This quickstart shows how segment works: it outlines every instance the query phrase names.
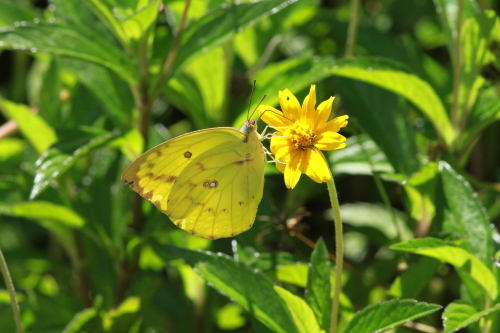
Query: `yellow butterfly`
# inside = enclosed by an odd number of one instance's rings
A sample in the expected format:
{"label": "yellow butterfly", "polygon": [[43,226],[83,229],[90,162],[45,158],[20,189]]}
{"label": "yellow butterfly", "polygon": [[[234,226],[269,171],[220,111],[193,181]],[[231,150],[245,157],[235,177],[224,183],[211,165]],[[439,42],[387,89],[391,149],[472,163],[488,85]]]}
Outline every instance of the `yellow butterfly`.
{"label": "yellow butterfly", "polygon": [[261,143],[261,136],[257,132],[256,120],[247,120],[240,130],[230,127],[220,127],[190,132],[167,141],[149,150],[134,161],[124,172],[121,179],[143,197],[154,203],[158,209],[169,216],[171,221],[179,227],[194,235],[210,239],[234,236],[247,230],[252,226],[256,216],[257,209],[263,194],[265,151]]}

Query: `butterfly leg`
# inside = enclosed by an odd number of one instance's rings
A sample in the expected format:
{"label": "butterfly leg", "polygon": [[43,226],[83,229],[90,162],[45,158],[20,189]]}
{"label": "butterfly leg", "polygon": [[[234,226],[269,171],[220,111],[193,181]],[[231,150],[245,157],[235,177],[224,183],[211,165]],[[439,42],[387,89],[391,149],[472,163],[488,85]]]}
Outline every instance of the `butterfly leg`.
{"label": "butterfly leg", "polygon": [[260,135],[261,137],[261,141],[263,141],[267,139],[271,139],[273,136],[277,136],[273,133],[266,133],[269,128],[277,129],[277,130],[281,129],[285,129],[287,127],[273,127],[269,125],[266,125],[266,126]]}

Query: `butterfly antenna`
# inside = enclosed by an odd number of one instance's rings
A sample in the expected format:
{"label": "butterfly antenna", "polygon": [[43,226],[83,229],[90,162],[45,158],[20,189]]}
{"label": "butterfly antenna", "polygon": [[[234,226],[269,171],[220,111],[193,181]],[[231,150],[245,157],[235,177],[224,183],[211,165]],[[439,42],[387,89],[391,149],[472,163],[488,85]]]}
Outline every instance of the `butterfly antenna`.
{"label": "butterfly antenna", "polygon": [[[251,92],[248,106],[247,111],[247,120],[249,120],[251,115],[250,116],[250,112],[249,112],[252,100],[252,99],[256,84],[256,80],[254,80],[253,83]],[[252,114],[253,116],[253,113]]]}
{"label": "butterfly antenna", "polygon": [[[252,112],[251,116],[253,116],[253,115],[258,108],[267,96],[268,95],[264,95],[257,105],[253,112]],[[258,118],[259,120],[261,116],[261,113]]]}
{"label": "butterfly antenna", "polygon": [[[289,118],[283,115],[285,114],[281,113],[278,113],[275,111],[271,109],[267,109],[263,111],[262,114],[259,115],[259,119],[265,112],[271,112],[290,121],[291,123],[295,122]],[[262,103],[262,100],[261,101]]]}

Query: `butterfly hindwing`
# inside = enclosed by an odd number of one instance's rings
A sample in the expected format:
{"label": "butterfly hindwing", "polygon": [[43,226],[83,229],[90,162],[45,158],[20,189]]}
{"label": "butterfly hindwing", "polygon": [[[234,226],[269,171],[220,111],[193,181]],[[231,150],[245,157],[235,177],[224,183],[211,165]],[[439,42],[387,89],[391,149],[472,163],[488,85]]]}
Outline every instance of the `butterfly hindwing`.
{"label": "butterfly hindwing", "polygon": [[208,238],[230,237],[249,229],[254,221],[258,205],[262,197],[263,187],[263,174],[264,154],[259,138],[255,136],[255,140],[248,142],[241,140],[235,140],[213,148],[202,154],[196,159],[181,173],[173,187],[168,203],[167,213],[173,222],[183,229],[193,234]]}
{"label": "butterfly hindwing", "polygon": [[122,180],[142,196],[151,201],[179,227],[198,236],[212,239],[232,236],[250,228],[254,221],[258,205],[262,197],[264,153],[259,136],[253,128],[248,135],[234,128],[214,128],[194,132],[172,139],[149,150],[132,163],[124,172]]}

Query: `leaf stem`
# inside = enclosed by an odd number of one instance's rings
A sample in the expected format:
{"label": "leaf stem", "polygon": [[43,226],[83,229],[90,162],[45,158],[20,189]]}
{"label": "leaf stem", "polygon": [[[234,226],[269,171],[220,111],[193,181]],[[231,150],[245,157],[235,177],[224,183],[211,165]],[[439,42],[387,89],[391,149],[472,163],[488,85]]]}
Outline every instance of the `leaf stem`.
{"label": "leaf stem", "polygon": [[348,29],[346,42],[345,57],[349,58],[353,57],[354,53],[354,47],[356,43],[359,22],[360,0],[352,0],[350,10],[350,17]]}
{"label": "leaf stem", "polygon": [[336,187],[332,176],[330,181],[327,182],[328,189],[333,212],[334,219],[335,233],[336,255],[335,283],[334,288],[334,293],[332,303],[330,323],[330,333],[336,333],[338,324],[339,302],[342,282],[343,258],[343,243],[342,222]]}
{"label": "leaf stem", "polygon": [[166,80],[176,58],[177,54],[179,48],[187,17],[187,13],[188,13],[191,2],[191,0],[186,0],[184,9],[179,26],[178,31],[164,65],[153,90],[152,100],[156,99],[156,97],[160,94],[162,85]]}
{"label": "leaf stem", "polygon": [[7,264],[1,248],[0,249],[0,271],[1,271],[7,288],[10,296],[11,306],[13,311],[14,319],[16,325],[17,333],[23,333],[24,331],[21,322],[20,310],[15,290],[10,273],[9,272]]}

